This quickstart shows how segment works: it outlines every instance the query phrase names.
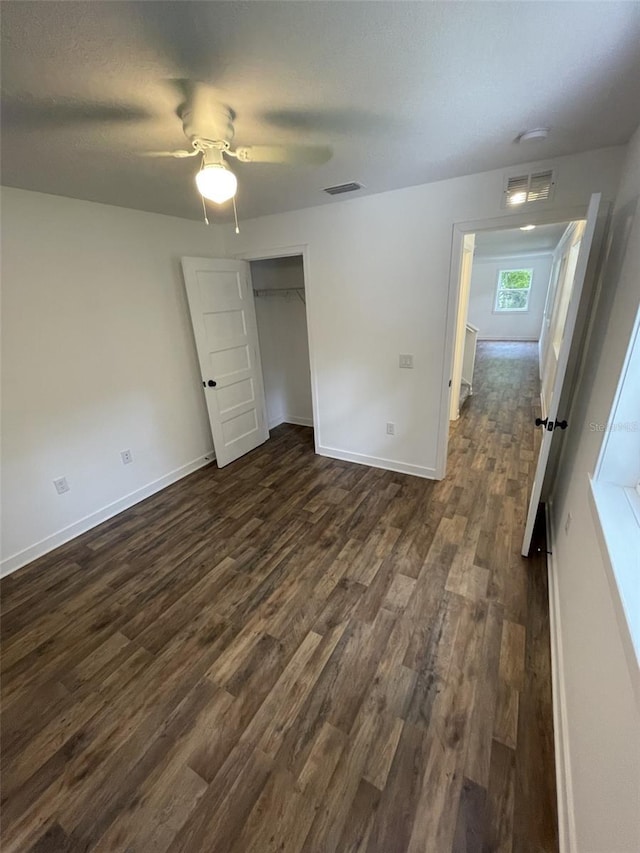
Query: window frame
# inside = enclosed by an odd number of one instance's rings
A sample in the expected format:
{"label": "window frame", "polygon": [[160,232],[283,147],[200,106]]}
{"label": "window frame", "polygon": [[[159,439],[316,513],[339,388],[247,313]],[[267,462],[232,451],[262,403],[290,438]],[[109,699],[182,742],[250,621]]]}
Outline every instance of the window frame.
{"label": "window frame", "polygon": [[[492,313],[500,315],[505,314],[527,314],[530,310],[530,299],[533,281],[534,271],[532,268],[527,268],[520,267],[516,268],[499,268],[497,278],[494,296]],[[526,290],[527,298],[525,308],[512,308],[506,309],[500,308],[498,302],[500,293],[505,290],[510,290],[510,288],[501,287],[503,273],[524,272],[529,274],[529,285]],[[524,288],[520,289],[524,291]]]}
{"label": "window frame", "polygon": [[636,375],[631,366],[640,356],[640,307],[635,320],[608,419],[606,424],[588,424],[591,430],[604,433],[594,472],[589,478],[589,493],[591,509],[603,558],[608,566],[608,578],[617,603],[619,624],[626,627],[636,662],[640,663],[640,585],[637,580],[640,566],[640,496],[636,490],[640,477],[640,456],[630,460],[624,476],[619,461],[621,454],[626,459],[630,447],[640,446],[640,439],[625,442],[620,455],[620,440],[640,434],[640,422],[626,422],[625,413],[629,411],[628,400],[634,404],[637,393],[637,384],[630,387],[625,383],[633,383]]}

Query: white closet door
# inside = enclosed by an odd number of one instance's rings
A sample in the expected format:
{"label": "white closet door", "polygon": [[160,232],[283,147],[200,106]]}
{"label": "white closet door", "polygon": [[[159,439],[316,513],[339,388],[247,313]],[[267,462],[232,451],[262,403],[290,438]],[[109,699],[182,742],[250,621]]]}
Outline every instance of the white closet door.
{"label": "white closet door", "polygon": [[181,259],[204,390],[218,467],[223,467],[266,441],[268,436],[264,391],[255,313],[255,307],[248,262],[234,260],[186,257]]}

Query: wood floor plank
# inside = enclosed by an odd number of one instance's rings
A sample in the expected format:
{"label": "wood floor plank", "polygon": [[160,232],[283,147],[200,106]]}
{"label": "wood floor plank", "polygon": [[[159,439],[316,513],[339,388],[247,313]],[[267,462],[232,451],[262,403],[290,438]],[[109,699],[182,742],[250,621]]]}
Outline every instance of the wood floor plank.
{"label": "wood floor plank", "polygon": [[482,850],[498,853],[511,853],[513,849],[513,837],[515,770],[515,754],[513,750],[494,740],[492,751],[491,763],[487,796],[487,831]]}
{"label": "wood floor plank", "polygon": [[485,838],[486,818],[486,789],[465,778],[461,789],[456,824],[455,834],[451,853],[483,853],[483,847]]}
{"label": "wood floor plank", "polygon": [[525,561],[518,552],[540,436],[531,425],[539,407],[536,346],[530,343],[479,343],[473,394],[451,427],[447,478],[436,482],[314,455],[311,429],[289,425],[278,426],[264,445],[224,469],[207,466],[2,580],[2,849],[8,851],[97,851],[223,853],[450,853],[557,851],[548,608],[543,538],[537,555]]}

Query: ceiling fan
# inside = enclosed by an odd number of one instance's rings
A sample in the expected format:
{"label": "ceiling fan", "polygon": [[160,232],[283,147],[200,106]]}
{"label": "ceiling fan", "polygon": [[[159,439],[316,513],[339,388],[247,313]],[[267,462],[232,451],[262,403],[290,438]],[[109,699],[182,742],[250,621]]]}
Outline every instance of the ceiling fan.
{"label": "ceiling fan", "polygon": [[322,145],[261,145],[231,148],[234,132],[233,123],[235,116],[231,109],[220,102],[214,89],[204,83],[190,82],[186,85],[187,99],[178,112],[190,147],[184,150],[144,152],[144,156],[184,158],[201,156],[201,167],[195,177],[197,187],[202,197],[219,204],[234,198],[237,190],[237,178],[227,164],[226,158],[233,158],[243,163],[262,163],[288,165],[319,165],[328,161],[332,155],[332,148]]}

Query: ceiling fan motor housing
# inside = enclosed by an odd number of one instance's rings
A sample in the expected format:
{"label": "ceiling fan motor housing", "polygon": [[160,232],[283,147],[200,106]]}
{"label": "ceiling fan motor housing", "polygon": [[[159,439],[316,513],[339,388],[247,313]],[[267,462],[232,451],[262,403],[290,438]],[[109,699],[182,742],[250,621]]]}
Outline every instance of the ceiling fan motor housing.
{"label": "ceiling fan motor housing", "polygon": [[185,107],[181,114],[184,133],[194,147],[203,148],[217,148],[221,150],[228,150],[234,135],[233,117],[230,109],[222,104],[214,103],[200,104],[197,100]]}

